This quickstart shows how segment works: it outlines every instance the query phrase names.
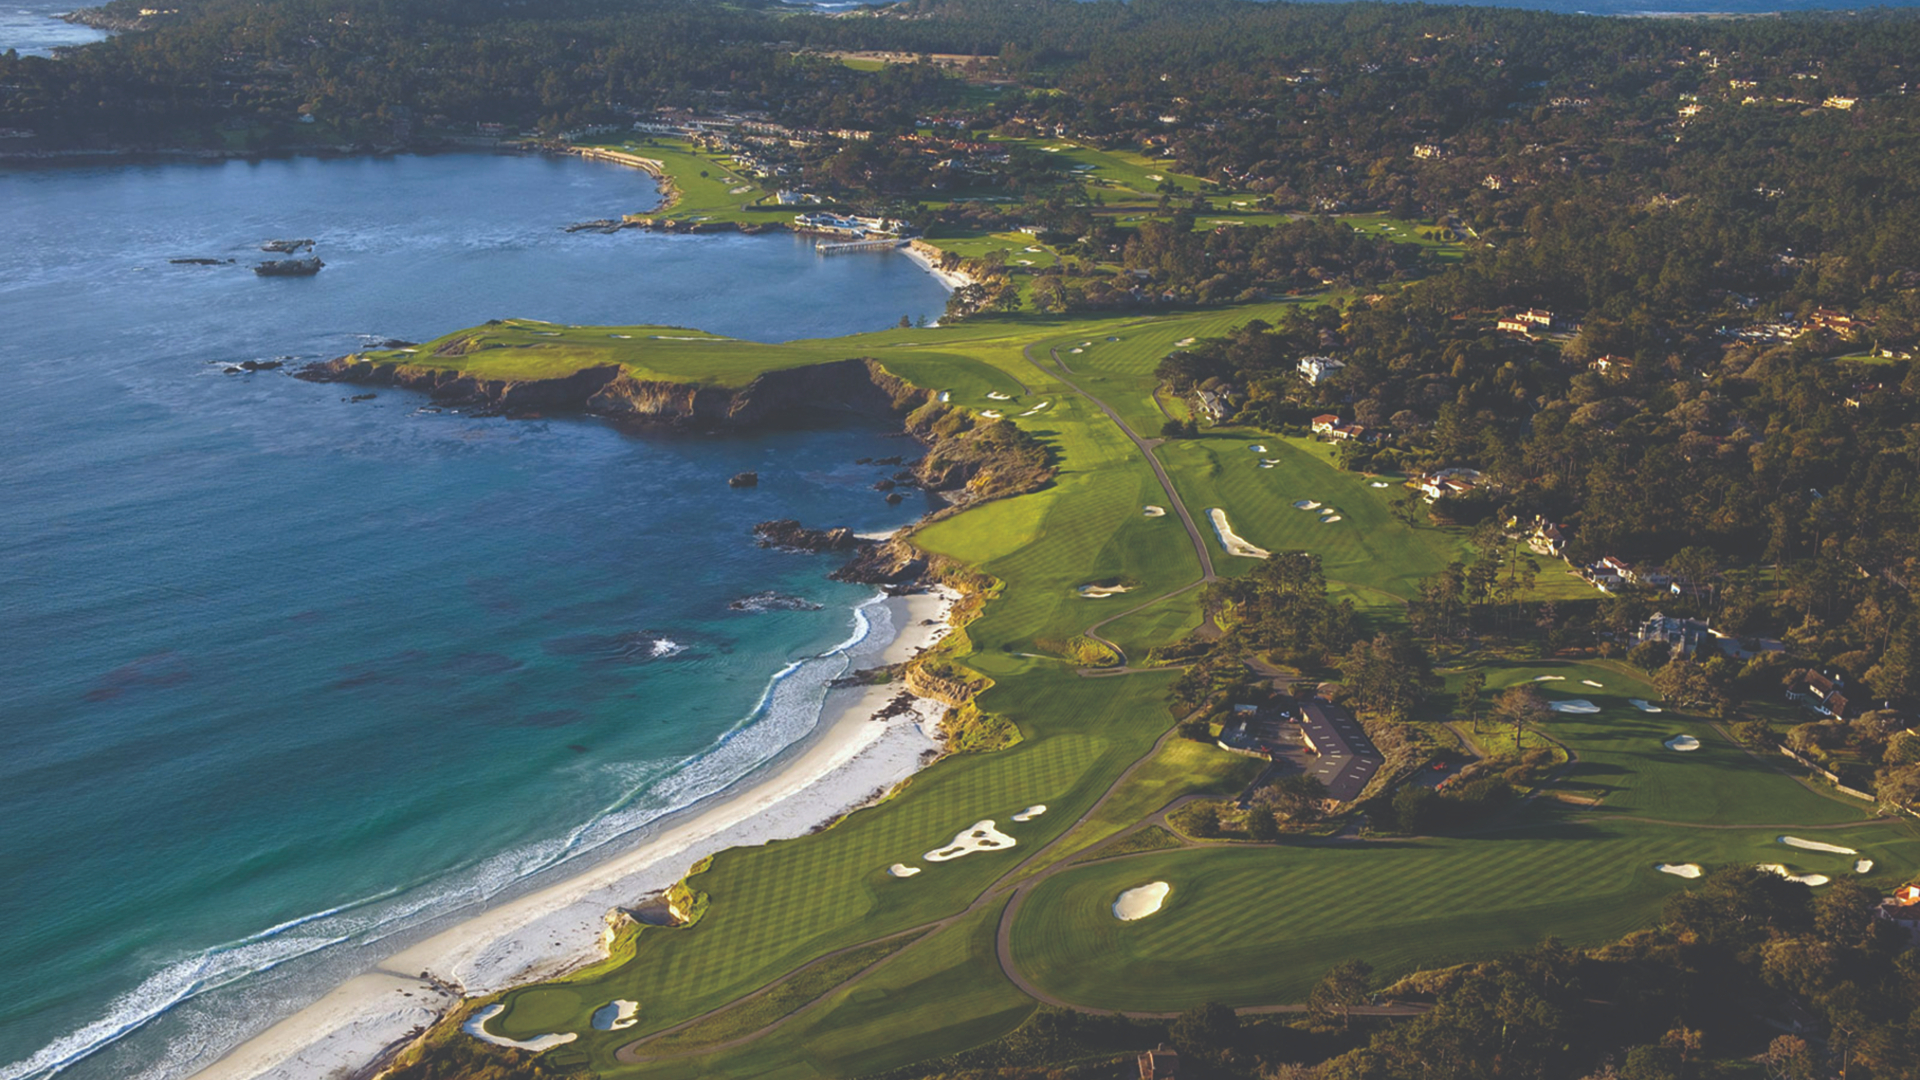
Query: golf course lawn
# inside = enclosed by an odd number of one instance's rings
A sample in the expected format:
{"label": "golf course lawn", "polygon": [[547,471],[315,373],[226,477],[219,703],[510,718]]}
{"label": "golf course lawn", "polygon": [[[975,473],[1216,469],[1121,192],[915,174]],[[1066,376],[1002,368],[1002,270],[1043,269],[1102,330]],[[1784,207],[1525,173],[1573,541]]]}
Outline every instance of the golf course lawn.
{"label": "golf course lawn", "polygon": [[[1373,488],[1367,476],[1336,470],[1290,441],[1247,431],[1171,441],[1157,451],[1191,512],[1198,518],[1211,508],[1224,508],[1235,532],[1246,541],[1270,551],[1303,549],[1319,554],[1334,595],[1352,599],[1359,608],[1395,608],[1415,594],[1419,579],[1438,573],[1467,554],[1461,530],[1408,526],[1391,515],[1390,500],[1401,493],[1399,487]],[[1228,577],[1249,572],[1259,560],[1231,556],[1211,534],[1216,571]],[[1294,507],[1302,501],[1320,504],[1308,510]],[[1335,515],[1322,515],[1321,508],[1333,508]],[[1262,461],[1278,462],[1270,468],[1261,468]]]}
{"label": "golf course lawn", "polygon": [[[1082,1005],[1142,1010],[1179,1010],[1205,999],[1240,1005],[1300,1000],[1329,966],[1350,958],[1366,959],[1383,979],[1536,944],[1549,934],[1573,943],[1602,942],[1649,923],[1684,880],[1652,869],[1657,862],[1784,863],[1797,872],[1850,873],[1853,857],[1794,850],[1776,843],[1777,830],[1714,830],[1621,823],[1550,821],[1467,836],[1324,846],[1229,847],[1159,852],[1073,867],[1041,883],[1026,900],[1013,930],[1014,953],[1023,973],[1044,990]],[[1876,861],[1876,878],[1885,884],[1920,865],[1920,830],[1907,822],[1815,833],[1823,841],[1855,847]],[[1119,922],[1110,909],[1120,891],[1158,880],[1173,886],[1160,912],[1135,922]]]}
{"label": "golf course lawn", "polygon": [[[490,1030],[519,1039],[561,1029],[583,1032],[581,1041],[597,1054],[722,1004],[781,977],[821,954],[956,914],[996,878],[1072,823],[1170,725],[1162,699],[1171,674],[1087,681],[1063,669],[1037,665],[1026,676],[981,694],[980,706],[1021,722],[1025,741],[992,754],[950,756],[917,776],[903,795],[812,836],[724,853],[688,884],[712,897],[707,915],[692,928],[642,931],[633,963],[563,987],[576,995],[572,1023],[556,1022],[564,1007],[550,984],[510,992]],[[1012,851],[981,853],[927,867],[916,879],[892,879],[884,870],[949,842],[959,829],[988,818],[1018,841]],[[640,1024],[622,1033],[593,1032],[587,1025],[591,1008],[620,997],[641,1002]],[[1008,816],[1033,803],[1046,803],[1050,812],[1028,823],[1012,823]],[[1057,708],[1070,693],[1074,709]]]}
{"label": "golf course lawn", "polygon": [[[1508,686],[1531,683],[1550,701],[1585,700],[1601,708],[1598,713],[1555,713],[1541,730],[1574,750],[1578,759],[1556,788],[1573,795],[1601,800],[1592,812],[1599,816],[1619,815],[1698,824],[1836,824],[1867,819],[1873,810],[1869,803],[1815,792],[1780,774],[1773,761],[1754,757],[1730,741],[1704,719],[1659,702],[1657,691],[1624,663],[1577,664],[1544,662],[1489,670],[1487,698]],[[1698,739],[1700,748],[1687,753],[1667,749],[1664,741],[1682,733]],[[1630,704],[1631,699],[1646,700],[1668,711],[1649,714]]]}
{"label": "golf course lawn", "polygon": [[[1023,739],[1006,750],[942,758],[884,801],[811,836],[722,853],[686,883],[710,900],[695,926],[641,930],[631,960],[506,993],[490,1031],[514,1038],[578,1032],[555,1056],[610,1075],[803,1077],[863,1075],[972,1048],[1015,1029],[1037,1006],[1002,973],[994,938],[1016,886],[1026,891],[1009,925],[1015,964],[1045,993],[1084,1006],[1173,1012],[1210,999],[1248,1006],[1298,1002],[1329,965],[1358,956],[1387,977],[1558,938],[1595,943],[1650,924],[1684,880],[1653,870],[1654,863],[1781,863],[1800,873],[1850,874],[1854,857],[1788,848],[1777,837],[1794,834],[1857,848],[1877,865],[1866,881],[1887,886],[1920,868],[1920,825],[1870,821],[1868,807],[1811,789],[1731,743],[1706,719],[1677,709],[1649,714],[1629,703],[1659,697],[1642,674],[1620,662],[1489,662],[1485,700],[1514,685],[1536,685],[1549,700],[1587,699],[1598,712],[1556,712],[1526,738],[1553,737],[1574,755],[1561,789],[1581,805],[1540,798],[1457,835],[1344,843],[1210,844],[1100,858],[1098,848],[1185,795],[1237,793],[1263,763],[1168,735],[1170,670],[1083,677],[1073,653],[1093,625],[1134,663],[1198,625],[1201,568],[1190,539],[1140,448],[1068,379],[1103,401],[1142,436],[1157,438],[1164,414],[1153,396],[1155,365],[1185,339],[1221,335],[1252,318],[1280,319],[1289,302],[1213,312],[1101,319],[1005,318],[769,346],[666,327],[575,327],[512,319],[376,359],[456,368],[495,378],[557,377],[594,364],[619,364],[636,377],[736,388],[769,370],[862,357],[968,411],[996,411],[1046,445],[1058,473],[1038,491],[984,504],[919,528],[913,542],[996,580],[996,589],[950,659],[995,681],[975,703],[1016,723]],[[1222,576],[1247,573],[1258,561],[1227,554],[1206,517],[1217,506],[1250,544],[1319,553],[1332,590],[1376,621],[1397,621],[1420,580],[1469,555],[1465,529],[1405,525],[1390,513],[1400,483],[1338,470],[1322,443],[1228,430],[1161,443],[1156,450]],[[651,1045],[670,1060],[623,1064],[615,1050],[772,985],[774,993],[703,1021],[699,1034]],[[1016,847],[927,864],[919,858],[983,819],[1015,838]],[[1172,887],[1160,912],[1123,924],[1110,910],[1119,892],[1158,880]],[[618,998],[639,1002],[636,1026],[616,1033],[591,1029],[592,1010]],[[1544,559],[1534,598],[1591,594]],[[1463,674],[1456,671],[1420,720],[1438,720]],[[1662,745],[1677,733],[1698,738],[1701,749],[1682,753]],[[885,868],[899,861],[922,866],[919,876],[897,880]],[[1129,589],[1100,599],[1080,594],[1091,583]],[[873,943],[912,929],[920,935],[898,949]],[[1019,824],[1010,815],[1036,803],[1048,811]],[[431,351],[458,339],[461,355],[433,359]],[[714,1046],[774,1026],[738,1047]]]}

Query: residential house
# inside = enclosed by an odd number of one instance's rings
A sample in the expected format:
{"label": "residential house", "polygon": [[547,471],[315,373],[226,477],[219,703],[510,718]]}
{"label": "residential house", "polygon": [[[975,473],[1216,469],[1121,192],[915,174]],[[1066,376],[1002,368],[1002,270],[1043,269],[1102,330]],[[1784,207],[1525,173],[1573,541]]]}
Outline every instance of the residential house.
{"label": "residential house", "polygon": [[1301,358],[1298,362],[1297,368],[1308,380],[1310,384],[1318,384],[1345,366],[1343,362],[1324,356],[1309,356]]}
{"label": "residential house", "polygon": [[1473,491],[1481,484],[1482,474],[1476,470],[1465,468],[1447,468],[1414,479],[1410,484],[1423,493],[1430,503],[1442,498],[1462,496]]}
{"label": "residential house", "polygon": [[1524,336],[1530,336],[1533,328],[1526,322],[1515,316],[1502,316],[1496,322],[1495,326],[1497,331],[1518,334]]}
{"label": "residential house", "polygon": [[1785,696],[1790,700],[1796,701],[1819,715],[1845,719],[1850,707],[1845,693],[1844,680],[1810,669],[1799,669],[1789,674]]}
{"label": "residential house", "polygon": [[1332,441],[1364,441],[1367,437],[1367,428],[1362,425],[1350,423],[1343,423],[1335,426],[1327,433]]}
{"label": "residential house", "polygon": [[1673,654],[1680,656],[1693,656],[1703,644],[1711,640],[1710,630],[1705,622],[1696,619],[1668,617],[1656,611],[1637,632],[1637,640],[1641,643],[1652,641],[1661,642],[1669,646]]}
{"label": "residential house", "polygon": [[1857,98],[1834,95],[1827,97],[1822,103],[1823,107],[1840,110],[1851,110],[1857,103]]}
{"label": "residential house", "polygon": [[1540,517],[1536,517],[1533,527],[1527,538],[1528,547],[1535,553],[1551,557],[1564,557],[1566,538],[1564,532],[1559,526]]}
{"label": "residential house", "polygon": [[1589,363],[1589,369],[1603,376],[1611,378],[1624,378],[1630,376],[1633,370],[1633,360],[1612,354],[1608,354],[1596,358]]}
{"label": "residential house", "polygon": [[1555,324],[1556,320],[1553,312],[1543,309],[1531,308],[1519,313],[1516,317],[1521,322],[1545,329],[1551,329]]}
{"label": "residential house", "polygon": [[1339,417],[1333,414],[1323,414],[1312,418],[1311,429],[1315,434],[1329,434],[1342,423]]}
{"label": "residential house", "polygon": [[1902,886],[1891,896],[1883,898],[1876,910],[1876,916],[1906,930],[1911,937],[1920,938],[1920,885],[1910,883]]}

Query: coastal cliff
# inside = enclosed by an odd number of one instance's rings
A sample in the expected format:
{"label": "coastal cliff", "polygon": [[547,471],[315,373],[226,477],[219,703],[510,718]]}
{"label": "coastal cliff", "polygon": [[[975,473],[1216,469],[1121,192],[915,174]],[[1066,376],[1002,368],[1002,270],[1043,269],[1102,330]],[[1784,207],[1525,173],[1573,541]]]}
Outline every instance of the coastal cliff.
{"label": "coastal cliff", "polygon": [[482,378],[455,369],[369,360],[356,354],[310,365],[296,375],[309,381],[397,387],[427,393],[437,402],[503,415],[561,412],[585,412],[615,420],[697,427],[746,427],[798,422],[833,413],[891,418],[912,412],[926,403],[929,394],[904,382],[871,360],[855,359],[765,372],[737,390],[691,383],[636,379],[617,364],[589,367],[560,378],[519,380]]}

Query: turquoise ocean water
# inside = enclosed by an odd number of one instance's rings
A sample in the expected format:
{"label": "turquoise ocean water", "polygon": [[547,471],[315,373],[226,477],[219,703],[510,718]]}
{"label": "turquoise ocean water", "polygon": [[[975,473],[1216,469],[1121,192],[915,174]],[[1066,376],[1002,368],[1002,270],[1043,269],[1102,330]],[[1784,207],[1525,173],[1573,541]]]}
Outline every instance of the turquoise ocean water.
{"label": "turquoise ocean water", "polygon": [[[570,160],[452,156],[0,172],[0,714],[0,1077],[173,1077],[230,1045],[266,1013],[289,1010],[443,912],[525,882],[531,873],[630,842],[643,823],[722,785],[808,729],[835,659],[804,663],[857,637],[872,590],[826,582],[830,562],[755,548],[750,524],[779,515],[870,530],[902,525],[923,508],[885,506],[856,458],[914,451],[878,427],[716,436],[632,436],[590,420],[515,421],[420,411],[421,399],[391,390],[353,404],[353,388],[302,383],[281,372],[222,374],[241,359],[329,358],[384,336],[419,338],[495,316],[683,324],[763,340],[845,333],[939,312],[945,293],[904,257],[820,259],[793,238],[564,235],[561,224],[652,205],[652,182],[631,170]],[[314,279],[258,279],[245,269],[261,239],[312,235],[329,267]],[[731,602],[769,591],[807,599],[817,610],[733,610]],[[240,259],[236,266],[170,266],[187,256]],[[759,470],[759,489],[730,490],[726,476]]]}

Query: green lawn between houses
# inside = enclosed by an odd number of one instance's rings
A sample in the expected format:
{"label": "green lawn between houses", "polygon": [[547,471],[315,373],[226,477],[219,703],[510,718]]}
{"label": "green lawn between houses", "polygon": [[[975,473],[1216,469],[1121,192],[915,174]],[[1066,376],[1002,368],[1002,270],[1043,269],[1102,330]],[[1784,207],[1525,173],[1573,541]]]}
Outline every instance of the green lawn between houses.
{"label": "green lawn between houses", "polygon": [[[1210,998],[1249,1004],[1295,1001],[1328,964],[1357,955],[1390,974],[1533,943],[1546,934],[1593,942],[1648,923],[1681,880],[1651,870],[1655,861],[1772,862],[1838,876],[1852,859],[1785,848],[1774,841],[1786,828],[1863,822],[1810,837],[1858,847],[1878,864],[1871,880],[1888,884],[1920,867],[1920,834],[1909,824],[1865,824],[1865,807],[1815,792],[1730,744],[1700,718],[1635,710],[1627,699],[1652,695],[1642,678],[1619,664],[1489,664],[1489,693],[1546,674],[1563,678],[1537,684],[1550,699],[1585,697],[1599,714],[1557,714],[1542,727],[1578,754],[1566,789],[1600,802],[1575,808],[1544,799],[1478,833],[1341,847],[1216,845],[1074,862],[1185,793],[1228,793],[1246,781],[1247,764],[1199,744],[1168,741],[1082,825],[1075,822],[1174,722],[1162,700],[1171,672],[1084,679],[1061,659],[1060,645],[1093,623],[1199,580],[1199,565],[1175,516],[1145,518],[1140,507],[1168,501],[1139,452],[1091,402],[1070,392],[1050,352],[1144,435],[1157,430],[1151,370],[1182,339],[1221,333],[1278,306],[1149,318],[1007,319],[768,346],[664,327],[570,327],[520,320],[481,329],[502,346],[459,357],[424,359],[436,344],[391,359],[476,370],[493,377],[553,377],[592,363],[622,363],[639,376],[739,387],[764,370],[863,356],[967,409],[999,411],[1049,445],[1061,471],[1043,490],[977,508],[921,530],[917,542],[993,575],[1004,587],[969,630],[965,663],[997,681],[978,704],[1018,722],[1025,740],[1006,751],[944,759],[886,802],[815,836],[724,853],[689,882],[712,900],[695,928],[643,930],[632,961],[571,980],[513,990],[491,1030],[518,1038],[575,1030],[582,1038],[554,1053],[612,1076],[847,1076],[961,1051],[1009,1032],[1035,1008],[1001,973],[992,942],[1008,894],[988,888],[1049,840],[1072,833],[1025,877],[1045,874],[1012,924],[1014,953],[1025,974],[1054,995],[1095,1006],[1174,1010]],[[1404,526],[1386,511],[1399,489],[1333,467],[1322,445],[1237,430],[1165,444],[1157,451],[1196,518],[1221,505],[1243,537],[1275,550],[1295,544],[1321,553],[1332,583],[1372,617],[1394,620],[1417,580],[1465,553],[1460,530]],[[776,983],[773,1002],[714,1017],[708,1030],[748,1033],[785,1015],[842,969],[822,955],[936,922],[931,931],[743,1046],[644,1064],[620,1064],[618,1047]],[[1198,621],[1192,590],[1112,623],[1103,631],[1136,658]],[[989,817],[1020,841],[1012,852],[975,854],[899,881],[884,872]],[[1163,912],[1121,925],[1109,912],[1119,890],[1158,879],[1175,886]],[[590,1012],[618,997],[641,1002],[638,1026],[615,1034],[590,1029]],[[1135,591],[1098,601],[1078,596],[1078,585],[1118,579]],[[1335,506],[1345,520],[1329,525],[1290,504],[1303,497]],[[1245,573],[1253,561],[1226,556],[1208,528],[1204,536],[1222,573]],[[1663,739],[1685,731],[1704,744],[1691,755],[1664,750]],[[1050,811],[1016,826],[1007,815],[1037,801]]]}

